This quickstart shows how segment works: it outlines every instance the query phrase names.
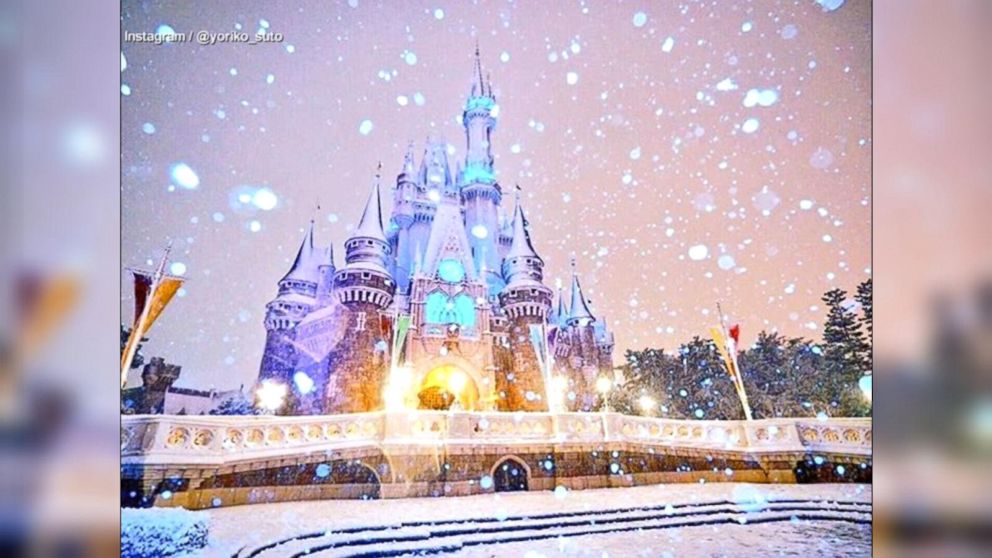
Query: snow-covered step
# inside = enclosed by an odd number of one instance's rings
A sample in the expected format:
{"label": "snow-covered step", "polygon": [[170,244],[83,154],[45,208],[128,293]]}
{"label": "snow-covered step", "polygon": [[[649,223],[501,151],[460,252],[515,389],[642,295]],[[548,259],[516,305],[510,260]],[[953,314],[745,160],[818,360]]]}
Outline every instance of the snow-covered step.
{"label": "snow-covered step", "polygon": [[291,556],[307,549],[332,544],[336,547],[360,546],[370,544],[388,543],[410,541],[423,541],[435,536],[430,529],[418,527],[404,527],[385,527],[355,528],[303,534],[294,537],[282,539],[254,549],[243,551],[236,556],[247,558],[263,558]]}
{"label": "snow-covered step", "polygon": [[357,547],[322,548],[314,547],[311,552],[293,557],[313,556],[323,558],[361,558],[377,556],[408,556],[451,552],[465,547],[527,541],[561,537],[570,537],[639,530],[648,530],[727,523],[741,524],[812,519],[819,520],[848,521],[866,523],[871,521],[870,513],[835,511],[824,512],[806,511],[776,511],[750,514],[728,513],[719,513],[702,516],[676,517],[661,517],[615,524],[597,524],[574,526],[559,529],[519,530],[510,532],[484,533],[473,535],[437,536],[425,541],[408,541],[392,544],[373,544]]}
{"label": "snow-covered step", "polygon": [[825,511],[858,512],[871,513],[870,503],[806,500],[781,500],[763,503],[759,506],[741,506],[727,501],[687,504],[676,506],[655,506],[619,509],[551,513],[528,516],[508,517],[504,519],[489,517],[466,519],[412,522],[393,525],[348,528],[320,533],[308,533],[274,542],[252,549],[247,549],[236,555],[243,558],[263,558],[294,555],[306,549],[327,549],[396,543],[413,543],[430,538],[433,542],[448,538],[444,545],[456,544],[455,537],[482,537],[506,536],[525,531],[530,532],[627,524],[635,522],[711,516],[715,514],[739,514],[758,511],[818,512]]}

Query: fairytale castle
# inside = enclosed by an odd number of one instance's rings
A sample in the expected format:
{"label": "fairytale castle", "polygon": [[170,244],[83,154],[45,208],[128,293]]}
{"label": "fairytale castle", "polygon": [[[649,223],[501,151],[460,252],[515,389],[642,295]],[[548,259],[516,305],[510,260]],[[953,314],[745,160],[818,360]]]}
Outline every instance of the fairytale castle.
{"label": "fairytale castle", "polygon": [[517,196],[511,218],[503,210],[504,193],[495,176],[492,143],[498,109],[490,81],[484,80],[477,48],[473,84],[462,115],[467,139],[465,159],[452,174],[444,142],[429,139],[418,168],[411,144],[392,192],[392,212],[384,228],[378,175],[358,224],[344,244],[344,265],[335,266],[333,247],[315,247],[312,221],[290,270],[278,283],[278,296],[267,305],[265,346],[258,384],[283,384],[288,397],[279,411],[287,414],[350,413],[392,408],[410,408],[515,411],[590,410],[596,405],[595,379],[611,373],[613,338],[603,318],[593,316],[574,270],[568,302],[560,289],[556,298],[543,279],[544,262],[533,246],[524,210]]}

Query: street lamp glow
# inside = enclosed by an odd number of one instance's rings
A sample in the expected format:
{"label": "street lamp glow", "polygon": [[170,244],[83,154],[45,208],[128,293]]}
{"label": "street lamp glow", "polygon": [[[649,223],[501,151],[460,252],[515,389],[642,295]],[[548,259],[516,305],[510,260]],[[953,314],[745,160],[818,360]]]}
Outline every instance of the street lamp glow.
{"label": "street lamp glow", "polygon": [[558,411],[564,408],[565,395],[567,388],[567,379],[563,376],[553,376],[550,381],[548,392],[549,398],[549,405],[552,411]]}
{"label": "street lamp glow", "polygon": [[273,412],[282,407],[288,392],[287,385],[277,382],[266,380],[256,389],[256,396],[260,407],[268,411]]}
{"label": "street lamp glow", "polygon": [[646,394],[641,396],[639,400],[639,404],[642,410],[646,414],[650,414],[655,408],[657,404],[654,398]]}
{"label": "street lamp glow", "polygon": [[596,381],[595,387],[598,392],[604,395],[609,392],[612,386],[610,379],[604,376],[600,376]]}

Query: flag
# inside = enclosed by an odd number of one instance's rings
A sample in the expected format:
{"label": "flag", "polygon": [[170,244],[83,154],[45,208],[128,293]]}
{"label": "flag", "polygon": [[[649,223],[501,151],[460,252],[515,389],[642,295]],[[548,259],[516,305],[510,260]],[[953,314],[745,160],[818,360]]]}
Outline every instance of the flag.
{"label": "flag", "polygon": [[[729,342],[721,324],[720,328],[715,326],[710,328],[711,334],[733,384],[743,408],[746,420],[751,420],[752,416],[747,396],[737,362],[735,344]],[[739,334],[739,327],[735,326],[731,331],[730,335],[730,339],[734,339],[734,334]]]}
{"label": "flag", "polygon": [[168,304],[176,294],[184,281],[181,277],[169,276],[163,276],[152,291],[155,282],[153,277],[147,272],[136,270],[132,270],[135,282],[135,296],[136,300],[134,330],[139,332],[141,337],[146,334]]}
{"label": "flag", "polygon": [[165,270],[171,248],[171,243],[166,249],[160,264],[154,273],[137,270],[131,270],[134,280],[135,304],[135,319],[121,359],[121,389],[125,386],[127,373],[136,352],[138,344],[161,314],[165,307],[177,293],[184,282],[183,278],[165,274]]}
{"label": "flag", "polygon": [[739,346],[739,340],[740,328],[739,324],[735,324],[730,328],[729,332],[730,336],[734,341],[735,347]]}
{"label": "flag", "polygon": [[411,315],[399,315],[396,321],[396,325],[394,332],[391,360],[393,367],[397,366],[404,346],[411,319]]}

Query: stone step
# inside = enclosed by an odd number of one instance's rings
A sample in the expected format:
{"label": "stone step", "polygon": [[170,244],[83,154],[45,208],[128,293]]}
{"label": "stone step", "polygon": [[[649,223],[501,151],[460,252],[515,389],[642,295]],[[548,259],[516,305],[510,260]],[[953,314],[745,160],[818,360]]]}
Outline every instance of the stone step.
{"label": "stone step", "polygon": [[[396,525],[356,527],[325,532],[309,533],[273,542],[254,549],[240,551],[235,556],[243,558],[265,558],[277,556],[306,555],[306,549],[323,550],[365,547],[369,545],[412,544],[430,539],[432,543],[446,537],[443,547],[457,544],[457,537],[479,537],[508,536],[523,531],[532,532],[546,530],[582,528],[599,525],[619,525],[634,522],[710,516],[714,514],[746,514],[752,506],[742,507],[727,501],[662,506],[559,512],[510,517],[500,520],[494,517],[406,522]],[[871,513],[870,503],[808,500],[780,500],[763,503],[759,511],[755,506],[754,511],[811,512],[830,511]]]}

